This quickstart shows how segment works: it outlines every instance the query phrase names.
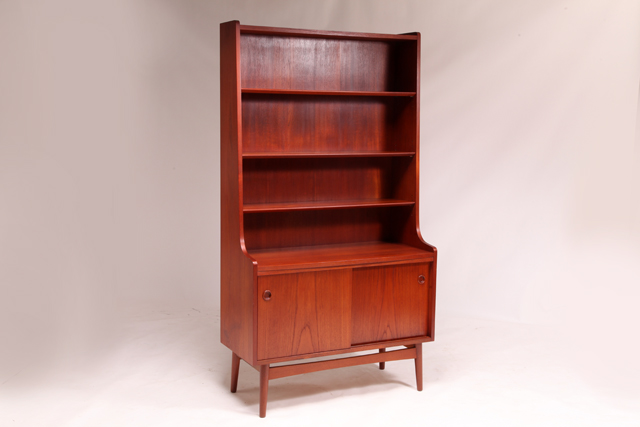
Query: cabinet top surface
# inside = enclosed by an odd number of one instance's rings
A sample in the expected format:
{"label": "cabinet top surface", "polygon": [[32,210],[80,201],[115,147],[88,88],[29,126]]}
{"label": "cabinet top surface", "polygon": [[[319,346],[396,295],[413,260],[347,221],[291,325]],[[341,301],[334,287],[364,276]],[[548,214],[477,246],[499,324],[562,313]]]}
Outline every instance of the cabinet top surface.
{"label": "cabinet top surface", "polygon": [[[241,34],[257,34],[283,36],[306,37],[329,38],[364,40],[418,40],[420,35],[417,32],[405,34],[391,34],[373,33],[355,32],[333,31],[285,28],[248,25],[239,25]],[[239,23],[239,21],[229,21]]]}
{"label": "cabinet top surface", "polygon": [[408,261],[413,260],[424,262],[430,261],[434,258],[432,253],[400,243],[376,242],[362,242],[356,243],[285,248],[258,250],[250,250],[249,253],[258,263],[259,272],[295,270],[353,266],[364,266],[377,263],[386,262]]}

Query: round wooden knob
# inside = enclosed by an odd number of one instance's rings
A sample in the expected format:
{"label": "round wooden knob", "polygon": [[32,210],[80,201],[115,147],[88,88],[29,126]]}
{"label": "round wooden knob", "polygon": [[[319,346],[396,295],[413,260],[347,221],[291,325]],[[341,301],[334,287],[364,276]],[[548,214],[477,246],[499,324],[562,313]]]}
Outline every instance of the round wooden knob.
{"label": "round wooden knob", "polygon": [[418,278],[418,283],[420,284],[424,284],[426,279],[424,275],[419,275]]}
{"label": "round wooden knob", "polygon": [[263,294],[263,298],[265,301],[269,301],[270,300],[272,295],[270,290],[265,290]]}

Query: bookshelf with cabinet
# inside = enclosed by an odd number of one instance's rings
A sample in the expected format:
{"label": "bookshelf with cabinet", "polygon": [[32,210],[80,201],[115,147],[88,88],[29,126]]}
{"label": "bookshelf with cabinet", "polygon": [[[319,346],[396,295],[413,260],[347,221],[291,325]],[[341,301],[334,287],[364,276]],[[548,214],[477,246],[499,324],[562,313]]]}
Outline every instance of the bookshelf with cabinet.
{"label": "bookshelf with cabinet", "polygon": [[[414,359],[418,389],[422,389],[422,343],[434,340],[436,249],[422,240],[418,225],[419,122],[419,34],[392,35],[303,30],[250,26],[233,21],[221,25],[221,342],[232,350],[231,391],[236,391],[240,359],[260,371],[260,415],[265,417],[269,380],[322,370],[377,362],[382,370],[386,361]],[[277,363],[369,350],[374,353],[332,360],[272,366]]]}

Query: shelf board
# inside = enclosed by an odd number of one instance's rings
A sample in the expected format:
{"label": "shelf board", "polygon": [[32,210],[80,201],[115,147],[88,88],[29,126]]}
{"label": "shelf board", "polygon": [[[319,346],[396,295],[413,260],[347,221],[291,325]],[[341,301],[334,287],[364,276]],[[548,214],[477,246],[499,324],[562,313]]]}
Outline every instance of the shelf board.
{"label": "shelf board", "polygon": [[357,243],[272,249],[252,250],[247,251],[258,263],[259,274],[273,271],[327,268],[355,265],[361,266],[370,264],[391,263],[402,261],[413,260],[420,262],[427,262],[433,260],[433,253],[399,243],[377,242],[363,242]]}
{"label": "shelf board", "polygon": [[416,92],[400,92],[378,91],[335,91],[313,90],[300,90],[278,89],[246,88],[242,88],[242,94],[266,94],[289,95],[310,95],[314,96],[318,95],[323,96],[361,96],[394,97],[412,97],[416,95]]}
{"label": "shelf board", "polygon": [[369,199],[365,200],[350,200],[328,201],[289,202],[285,203],[273,203],[245,204],[243,209],[244,213],[285,211],[304,210],[339,209],[345,208],[368,207],[403,206],[407,206],[414,205],[416,202],[410,201],[391,199]]}
{"label": "shelf board", "polygon": [[415,151],[405,152],[390,151],[382,152],[378,151],[364,152],[341,152],[336,151],[332,152],[247,152],[243,153],[243,158],[253,158],[257,159],[272,158],[332,158],[355,157],[411,157],[415,155]]}

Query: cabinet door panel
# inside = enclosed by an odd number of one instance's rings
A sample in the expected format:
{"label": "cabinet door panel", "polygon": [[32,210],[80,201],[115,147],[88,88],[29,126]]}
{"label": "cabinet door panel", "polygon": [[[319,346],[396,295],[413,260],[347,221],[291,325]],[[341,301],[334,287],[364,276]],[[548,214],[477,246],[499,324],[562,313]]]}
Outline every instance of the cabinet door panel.
{"label": "cabinet door panel", "polygon": [[361,268],[353,269],[352,290],[352,344],[358,344],[427,335],[427,327],[429,263],[396,266]]}
{"label": "cabinet door panel", "polygon": [[[258,308],[258,360],[347,348],[351,345],[351,269],[266,276],[258,278],[259,297]],[[271,293],[269,301],[265,301],[262,294],[267,290]]]}

